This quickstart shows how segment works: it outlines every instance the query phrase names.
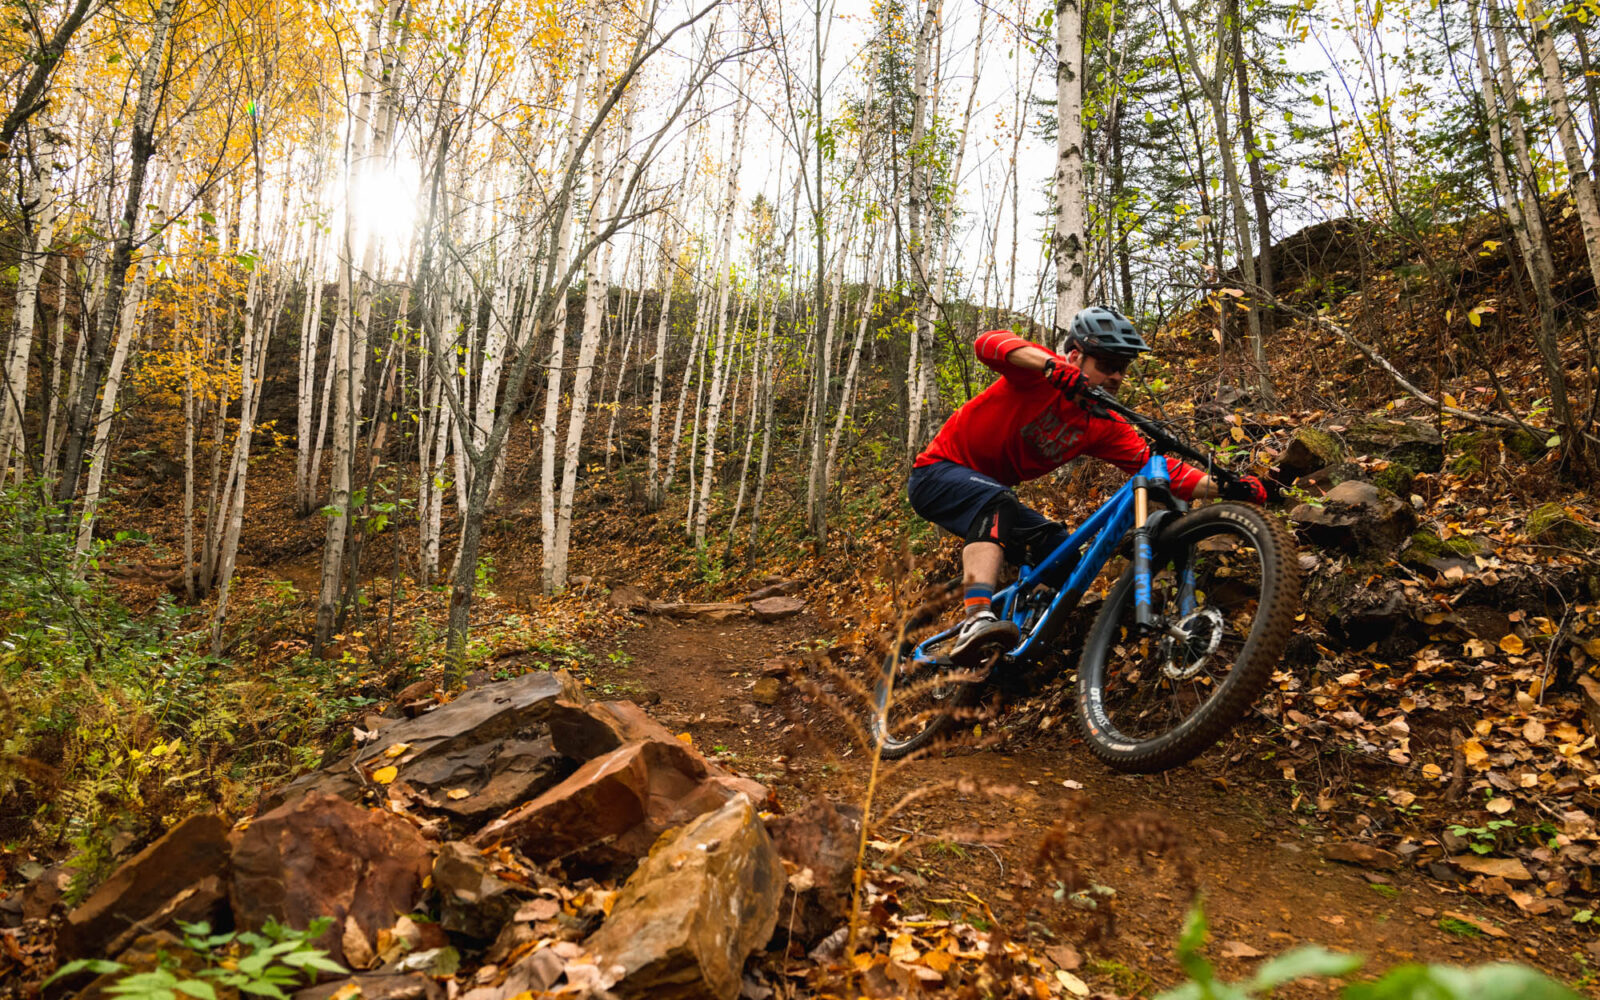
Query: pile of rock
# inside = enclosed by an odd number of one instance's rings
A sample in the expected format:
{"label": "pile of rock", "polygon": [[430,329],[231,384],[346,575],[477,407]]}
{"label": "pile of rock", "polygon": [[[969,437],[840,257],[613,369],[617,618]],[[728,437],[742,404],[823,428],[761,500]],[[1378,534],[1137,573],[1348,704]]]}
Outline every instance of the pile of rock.
{"label": "pile of rock", "polygon": [[353,973],[301,991],[305,1000],[331,996],[421,997],[462,996],[471,1000],[499,1000],[558,987],[607,990],[618,996],[711,997],[729,1000],[739,993],[745,960],[771,942],[810,944],[836,928],[842,918],[859,834],[858,816],[821,802],[782,817],[764,786],[718,767],[628,702],[590,702],[562,675],[533,673],[478,688],[415,718],[390,722],[341,759],[265,797],[258,815],[230,826],[216,815],[190,817],[126,863],[61,924],[57,957],[124,957],[130,966],[156,950],[180,948],[170,930],[180,921],[208,920],[214,928],[258,929],[270,919],[301,929],[320,916],[333,918],[319,945]]}

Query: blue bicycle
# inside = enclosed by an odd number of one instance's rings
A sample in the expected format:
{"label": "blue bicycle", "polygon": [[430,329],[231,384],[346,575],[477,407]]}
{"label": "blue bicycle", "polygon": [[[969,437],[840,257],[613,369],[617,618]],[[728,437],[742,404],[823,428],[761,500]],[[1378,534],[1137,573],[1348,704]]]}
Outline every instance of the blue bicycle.
{"label": "blue bicycle", "polygon": [[1161,771],[1189,761],[1216,742],[1250,708],[1276,669],[1293,629],[1301,594],[1300,567],[1292,538],[1282,525],[1248,504],[1214,503],[1193,511],[1171,492],[1166,455],[1183,457],[1224,483],[1234,475],[1163,425],[1122,405],[1101,390],[1090,389],[1083,401],[1100,415],[1119,414],[1152,442],[1148,463],[1053,551],[1034,565],[1019,566],[1017,579],[992,597],[993,611],[1017,623],[1022,639],[1012,650],[995,650],[981,669],[958,667],[947,656],[958,625],[916,642],[914,636],[942,615],[943,607],[928,605],[906,625],[902,640],[885,661],[875,693],[873,728],[884,758],[899,758],[933,745],[954,721],[971,713],[992,678],[1023,673],[1055,652],[1059,635],[1109,561],[1125,556],[1128,564],[1106,593],[1077,660],[1075,719],[1092,753],[1115,770],[1142,773]]}

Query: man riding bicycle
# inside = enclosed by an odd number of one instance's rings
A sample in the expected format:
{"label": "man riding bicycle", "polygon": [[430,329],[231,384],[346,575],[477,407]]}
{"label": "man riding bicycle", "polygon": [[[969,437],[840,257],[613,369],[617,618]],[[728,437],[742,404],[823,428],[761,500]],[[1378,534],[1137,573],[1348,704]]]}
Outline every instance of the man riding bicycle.
{"label": "man riding bicycle", "polygon": [[[1037,563],[1069,536],[1068,529],[1021,504],[1011,487],[1052,471],[1081,454],[1100,458],[1131,474],[1138,471],[1149,457],[1149,448],[1134,428],[1119,416],[1093,414],[1076,399],[1081,388],[1097,387],[1116,395],[1129,364],[1149,348],[1132,323],[1114,309],[1096,306],[1081,310],[1072,320],[1065,357],[1001,329],[980,334],[973,345],[978,358],[1002,377],[955,412],[915,462],[908,486],[909,499],[918,515],[966,539],[962,552],[965,621],[949,656],[958,664],[975,665],[996,648],[1009,648],[1021,639],[1016,624],[996,618],[990,604],[1004,561]],[[1183,499],[1216,497],[1264,504],[1267,491],[1257,477],[1243,476],[1219,489],[1202,471],[1175,459],[1169,461],[1172,491]]]}

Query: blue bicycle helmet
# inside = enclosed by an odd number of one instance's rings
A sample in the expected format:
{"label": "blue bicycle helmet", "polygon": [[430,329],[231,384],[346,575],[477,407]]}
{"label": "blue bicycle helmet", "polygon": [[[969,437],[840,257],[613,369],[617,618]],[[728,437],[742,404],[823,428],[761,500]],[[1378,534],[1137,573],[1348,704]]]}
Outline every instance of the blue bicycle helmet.
{"label": "blue bicycle helmet", "polygon": [[1068,343],[1090,356],[1122,360],[1132,360],[1151,349],[1129,320],[1112,307],[1092,306],[1082,310],[1074,316],[1068,336]]}

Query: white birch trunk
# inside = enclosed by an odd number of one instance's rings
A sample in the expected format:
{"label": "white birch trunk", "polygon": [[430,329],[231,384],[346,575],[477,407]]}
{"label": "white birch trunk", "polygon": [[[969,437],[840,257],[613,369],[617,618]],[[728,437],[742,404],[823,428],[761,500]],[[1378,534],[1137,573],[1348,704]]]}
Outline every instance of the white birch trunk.
{"label": "white birch trunk", "polygon": [[1085,225],[1085,194],[1082,112],[1083,39],[1081,0],[1055,0],[1057,117],[1057,163],[1054,181],[1057,209],[1052,245],[1056,274],[1056,303],[1054,320],[1058,350],[1062,332],[1068,328],[1074,315],[1086,306],[1087,276]]}
{"label": "white birch trunk", "polygon": [[[552,346],[547,374],[541,436],[540,498],[543,590],[548,594],[556,591],[558,529],[556,463],[557,434],[566,338],[567,288],[554,289],[557,300],[551,327]],[[591,62],[596,61],[598,32],[592,20],[584,23],[582,47],[560,176],[572,173],[573,161],[582,128],[581,117],[586,98],[587,76]],[[563,274],[563,265],[570,253],[572,213],[569,203],[560,220],[555,248],[556,274]]]}
{"label": "white birch trunk", "polygon": [[53,237],[59,203],[52,180],[55,152],[46,130],[40,130],[33,172],[29,175],[24,195],[35,218],[33,240],[19,262],[11,336],[6,348],[3,377],[4,382],[0,389],[0,477],[12,466],[17,479],[22,478],[26,467],[24,425],[29,362],[31,354],[39,289],[48,259],[47,252]]}
{"label": "white birch trunk", "polygon": [[1562,69],[1549,31],[1548,19],[1539,0],[1526,0],[1526,8],[1532,24],[1534,43],[1562,152],[1568,172],[1569,189],[1575,202],[1584,237],[1591,276],[1595,288],[1600,291],[1600,209],[1588,169],[1583,160],[1584,151],[1577,136]]}

